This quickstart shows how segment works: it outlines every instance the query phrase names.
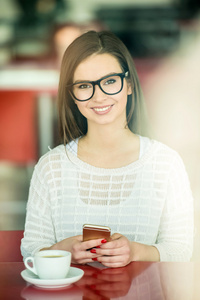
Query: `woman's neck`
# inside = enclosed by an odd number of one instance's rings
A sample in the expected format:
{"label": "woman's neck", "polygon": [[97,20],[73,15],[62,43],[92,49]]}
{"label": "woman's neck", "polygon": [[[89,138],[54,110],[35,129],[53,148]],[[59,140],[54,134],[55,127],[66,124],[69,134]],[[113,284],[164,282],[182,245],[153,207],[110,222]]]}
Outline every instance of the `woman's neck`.
{"label": "woman's neck", "polygon": [[130,143],[130,139],[133,135],[133,133],[127,128],[116,129],[114,128],[109,128],[103,129],[105,128],[100,128],[100,130],[90,130],[85,137],[85,141],[90,149],[92,149],[96,152],[101,151],[101,153],[105,151],[119,148],[122,144],[126,144],[126,141]]}
{"label": "woman's neck", "polygon": [[82,160],[88,163],[97,167],[108,168],[116,168],[127,165],[132,162],[139,158],[139,137],[132,133],[128,128],[120,129],[112,129],[107,127],[105,131],[103,127],[101,130],[89,130],[85,136],[79,140],[78,147],[78,157]]}

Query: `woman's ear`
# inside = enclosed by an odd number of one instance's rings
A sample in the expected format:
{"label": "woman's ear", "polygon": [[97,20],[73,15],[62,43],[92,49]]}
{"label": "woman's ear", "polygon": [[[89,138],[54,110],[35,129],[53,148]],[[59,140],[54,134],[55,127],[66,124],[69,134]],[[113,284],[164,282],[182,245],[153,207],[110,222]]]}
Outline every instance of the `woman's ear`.
{"label": "woman's ear", "polygon": [[135,87],[132,87],[130,82],[128,80],[127,82],[127,91],[128,95],[131,95],[133,91],[133,89]]}

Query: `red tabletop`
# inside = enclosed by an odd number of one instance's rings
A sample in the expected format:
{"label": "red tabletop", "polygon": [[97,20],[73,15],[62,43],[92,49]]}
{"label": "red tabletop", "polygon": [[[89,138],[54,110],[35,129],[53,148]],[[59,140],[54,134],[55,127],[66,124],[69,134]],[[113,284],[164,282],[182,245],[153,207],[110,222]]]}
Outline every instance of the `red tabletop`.
{"label": "red tabletop", "polygon": [[200,300],[200,263],[170,263],[164,262],[160,263],[134,262],[123,268],[109,269],[111,268],[99,269],[94,267],[73,265],[75,267],[79,267],[85,271],[84,275],[81,280],[63,289],[57,290],[52,290],[40,289],[29,284],[24,281],[20,274],[25,268],[23,263],[9,262],[11,263],[0,263],[0,298],[5,300],[9,299],[50,300],[68,300],[91,300],[125,299],[144,300],[173,300],[177,299],[186,300]]}

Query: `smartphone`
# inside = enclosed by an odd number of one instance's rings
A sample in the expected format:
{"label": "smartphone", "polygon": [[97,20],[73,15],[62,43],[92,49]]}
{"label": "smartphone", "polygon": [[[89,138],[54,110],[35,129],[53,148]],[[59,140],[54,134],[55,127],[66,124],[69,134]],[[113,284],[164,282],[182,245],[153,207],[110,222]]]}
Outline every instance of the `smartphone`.
{"label": "smartphone", "polygon": [[102,238],[103,239],[107,239],[105,240],[110,241],[111,230],[110,227],[106,226],[90,224],[84,224],[83,227],[83,241],[85,241]]}

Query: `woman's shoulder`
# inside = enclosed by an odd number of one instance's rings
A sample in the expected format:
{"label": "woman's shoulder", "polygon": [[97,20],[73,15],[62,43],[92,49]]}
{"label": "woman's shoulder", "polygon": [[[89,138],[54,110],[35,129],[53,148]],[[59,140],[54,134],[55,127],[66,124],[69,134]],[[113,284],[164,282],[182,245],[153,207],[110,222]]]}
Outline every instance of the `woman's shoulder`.
{"label": "woman's shoulder", "polygon": [[182,159],[179,153],[174,149],[168,145],[164,143],[153,138],[146,137],[142,136],[138,136],[140,137],[140,143],[141,159],[144,155],[145,156],[152,160],[153,159],[155,158],[157,161],[161,161],[165,162],[167,161],[171,162],[174,160],[182,160]]}
{"label": "woman's shoulder", "polygon": [[51,149],[49,146],[49,151],[42,156],[40,157],[39,161],[52,160],[56,160],[59,158],[57,157],[62,157],[65,153],[65,146],[62,144],[59,145]]}
{"label": "woman's shoulder", "polygon": [[63,161],[67,159],[66,153],[65,149],[66,149],[64,145],[59,145],[51,149],[50,147],[49,150],[49,151],[40,157],[38,161],[35,166],[36,169],[44,169],[48,168],[53,165],[56,166],[56,165],[60,165]]}
{"label": "woman's shoulder", "polygon": [[146,145],[146,148],[150,149],[151,147],[151,151],[158,152],[156,151],[161,151],[172,154],[178,154],[178,152],[174,149],[166,144],[156,139],[148,137],[143,136],[139,135],[140,139],[141,145]]}
{"label": "woman's shoulder", "polygon": [[158,140],[145,137],[141,137],[141,139],[142,143],[147,145],[148,143],[147,153],[148,151],[152,159],[153,158],[158,162],[171,165],[176,164],[183,164],[183,161],[180,155],[177,150],[174,149],[170,146]]}

